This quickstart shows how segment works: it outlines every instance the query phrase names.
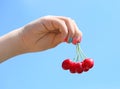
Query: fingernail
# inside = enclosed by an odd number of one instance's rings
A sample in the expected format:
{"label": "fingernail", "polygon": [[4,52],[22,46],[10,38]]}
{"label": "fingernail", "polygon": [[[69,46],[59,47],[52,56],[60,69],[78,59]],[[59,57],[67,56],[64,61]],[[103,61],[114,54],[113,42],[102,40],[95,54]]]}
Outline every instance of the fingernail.
{"label": "fingernail", "polygon": [[81,38],[76,37],[74,38],[73,39],[72,43],[76,45],[76,44],[81,42]]}
{"label": "fingernail", "polygon": [[64,42],[67,42],[68,38],[67,36],[64,40]]}
{"label": "fingernail", "polygon": [[76,45],[77,43],[77,38],[76,37],[74,38],[73,39],[72,43]]}
{"label": "fingernail", "polygon": [[83,38],[79,38],[78,41],[78,43],[80,43],[82,39]]}
{"label": "fingernail", "polygon": [[74,40],[70,37],[68,41],[68,43],[70,43]]}

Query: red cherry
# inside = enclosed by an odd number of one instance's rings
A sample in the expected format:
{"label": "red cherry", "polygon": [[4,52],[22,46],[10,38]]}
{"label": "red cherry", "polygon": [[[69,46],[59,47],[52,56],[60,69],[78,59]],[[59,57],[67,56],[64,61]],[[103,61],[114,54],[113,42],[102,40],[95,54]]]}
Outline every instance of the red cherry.
{"label": "red cherry", "polygon": [[94,62],[93,59],[89,58],[86,58],[83,62],[83,64],[85,67],[90,69],[91,68],[94,66]]}
{"label": "red cherry", "polygon": [[83,71],[86,72],[91,68],[94,66],[94,62],[93,59],[89,58],[86,58],[82,63]]}
{"label": "red cherry", "polygon": [[86,66],[84,62],[82,64],[83,71],[86,72],[90,69],[90,68]]}
{"label": "red cherry", "polygon": [[72,73],[76,73],[76,63],[75,62],[71,62],[70,72]]}
{"label": "red cherry", "polygon": [[78,73],[82,73],[83,72],[82,63],[81,62],[77,62],[76,65],[76,72]]}
{"label": "red cherry", "polygon": [[67,59],[62,62],[62,67],[64,70],[68,70],[71,66],[71,62],[73,62],[69,59]]}

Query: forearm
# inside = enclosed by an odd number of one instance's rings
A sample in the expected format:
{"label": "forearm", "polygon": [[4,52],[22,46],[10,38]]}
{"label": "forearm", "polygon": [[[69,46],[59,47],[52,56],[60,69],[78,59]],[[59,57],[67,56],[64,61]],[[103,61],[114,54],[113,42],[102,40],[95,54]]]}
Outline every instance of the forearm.
{"label": "forearm", "polygon": [[22,48],[22,43],[20,42],[22,42],[19,36],[19,32],[17,31],[20,29],[16,30],[15,30],[1,37],[0,38],[0,63],[14,56],[24,53],[23,46]]}

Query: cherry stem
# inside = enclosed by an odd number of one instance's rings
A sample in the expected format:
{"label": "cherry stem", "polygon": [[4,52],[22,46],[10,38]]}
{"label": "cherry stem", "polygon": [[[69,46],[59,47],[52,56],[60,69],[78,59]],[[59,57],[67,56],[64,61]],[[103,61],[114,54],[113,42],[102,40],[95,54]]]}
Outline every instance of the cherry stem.
{"label": "cherry stem", "polygon": [[80,57],[82,59],[83,58],[80,51],[79,46],[77,43],[76,48],[76,55],[74,59],[72,60],[76,62],[80,61]]}
{"label": "cherry stem", "polygon": [[76,47],[77,47],[78,52],[79,56],[83,59],[82,60],[86,58],[87,58],[87,57],[82,50],[79,43],[78,43]]}
{"label": "cherry stem", "polygon": [[80,57],[83,61],[86,57],[87,59],[87,57],[82,50],[79,43],[77,43],[76,46],[76,54],[74,59],[72,60],[76,62],[80,61]]}
{"label": "cherry stem", "polygon": [[79,54],[79,50],[77,46],[76,47],[76,51],[77,57],[77,61],[80,61],[80,57],[81,57]]}
{"label": "cherry stem", "polygon": [[80,59],[79,55],[79,51],[77,47],[76,45],[76,55],[74,59],[72,60],[76,62],[79,61],[79,57]]}

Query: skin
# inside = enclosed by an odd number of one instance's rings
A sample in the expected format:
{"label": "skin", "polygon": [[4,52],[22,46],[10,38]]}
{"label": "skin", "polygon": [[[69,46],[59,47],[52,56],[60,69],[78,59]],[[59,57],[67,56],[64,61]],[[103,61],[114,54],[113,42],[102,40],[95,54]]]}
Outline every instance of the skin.
{"label": "skin", "polygon": [[48,49],[53,48],[59,44],[63,42],[66,37],[69,39],[69,38],[73,38],[81,39],[82,35],[81,31],[80,31],[75,22],[71,18],[60,16],[45,16],[31,22],[26,25],[11,32],[1,37],[0,38],[0,62],[2,62],[10,58],[20,54],[32,52],[43,51]]}

